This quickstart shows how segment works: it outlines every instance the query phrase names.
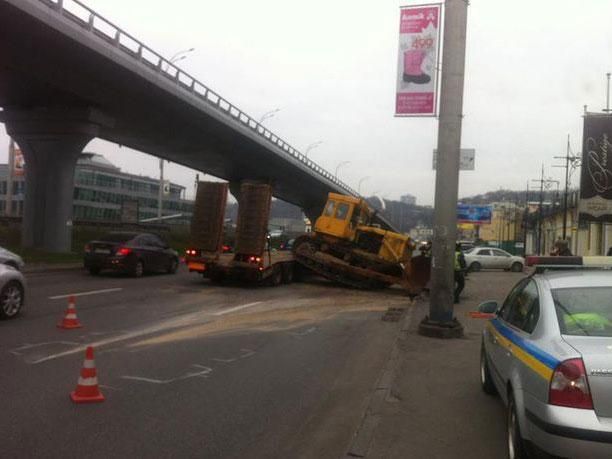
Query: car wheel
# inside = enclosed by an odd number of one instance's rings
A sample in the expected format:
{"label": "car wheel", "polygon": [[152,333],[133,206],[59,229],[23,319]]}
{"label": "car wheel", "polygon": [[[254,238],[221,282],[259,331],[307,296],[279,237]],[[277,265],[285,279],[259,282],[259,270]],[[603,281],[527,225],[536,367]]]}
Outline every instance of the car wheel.
{"label": "car wheel", "polygon": [[98,275],[100,272],[101,271],[100,268],[89,268],[89,273],[92,275]]}
{"label": "car wheel", "polygon": [[132,276],[138,278],[142,277],[144,273],[144,265],[142,261],[141,260],[137,260],[132,271]]}
{"label": "car wheel", "polygon": [[11,319],[18,315],[23,305],[24,295],[23,287],[19,281],[9,281],[0,291],[0,318],[5,319]]}
{"label": "car wheel", "polygon": [[521,272],[523,271],[523,267],[522,263],[518,262],[514,262],[511,266],[511,271],[514,272]]}
{"label": "car wheel", "polygon": [[486,356],[484,344],[481,346],[480,369],[480,374],[482,390],[486,393],[490,395],[495,395],[497,392],[496,388],[492,380]]}
{"label": "car wheel", "polygon": [[469,266],[469,270],[473,272],[477,272],[481,270],[482,268],[481,264],[478,262],[474,262]]}
{"label": "car wheel", "polygon": [[167,271],[168,274],[174,274],[176,273],[178,268],[179,262],[176,258],[173,258],[171,261]]}
{"label": "car wheel", "polygon": [[507,433],[508,455],[508,459],[523,459],[527,457],[525,447],[524,441],[521,435],[520,428],[516,411],[516,405],[514,399],[510,393],[509,397],[507,411]]}

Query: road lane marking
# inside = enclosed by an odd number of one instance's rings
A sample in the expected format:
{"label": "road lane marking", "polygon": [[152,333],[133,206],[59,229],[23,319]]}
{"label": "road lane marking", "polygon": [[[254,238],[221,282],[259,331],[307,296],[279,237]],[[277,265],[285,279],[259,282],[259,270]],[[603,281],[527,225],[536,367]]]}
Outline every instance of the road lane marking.
{"label": "road lane marking", "polygon": [[312,327],[305,330],[306,331],[298,332],[288,332],[288,334],[300,338],[312,333],[316,331],[317,329],[317,327]]}
{"label": "road lane marking", "polygon": [[212,368],[203,365],[197,364],[190,365],[200,370],[199,371],[189,372],[181,376],[175,378],[165,379],[158,379],[135,376],[121,376],[122,379],[137,381],[142,382],[146,382],[154,384],[168,384],[173,382],[180,381],[197,377],[203,378],[207,378],[209,374],[213,372]]}
{"label": "road lane marking", "polygon": [[229,313],[248,308],[255,306],[262,303],[262,301],[258,301],[256,302],[250,303],[223,310],[215,313],[213,315],[217,316],[221,316]]}
{"label": "road lane marking", "polygon": [[168,321],[163,323],[142,329],[101,340],[86,345],[82,345],[70,350],[47,356],[31,362],[33,364],[37,364],[63,357],[84,351],[89,346],[96,348],[115,343],[152,334],[174,328],[186,325],[192,318],[194,316],[198,315],[203,317],[208,316],[208,314],[199,312],[182,317],[177,320]]}
{"label": "road lane marking", "polygon": [[248,349],[244,348],[239,350],[244,353],[240,355],[240,356],[232,358],[227,359],[219,358],[212,358],[213,361],[221,363],[231,363],[236,361],[240,359],[248,358],[256,353],[255,351]]}
{"label": "road lane marking", "polygon": [[[81,345],[69,350],[37,359],[28,363],[37,364],[82,352],[90,345],[96,348],[115,343],[145,336],[175,328],[192,324],[198,319],[204,319],[211,316],[211,313],[201,311],[175,318],[153,326],[100,340],[86,345]],[[263,302],[257,302],[241,305],[212,314],[214,316],[219,316],[254,306]],[[203,323],[211,322],[205,320]]]}
{"label": "road lane marking", "polygon": [[93,295],[107,293],[115,292],[123,290],[123,288],[111,288],[107,289],[96,290],[83,292],[67,294],[52,296],[48,297],[48,299],[53,300],[68,298],[72,296],[77,297]]}

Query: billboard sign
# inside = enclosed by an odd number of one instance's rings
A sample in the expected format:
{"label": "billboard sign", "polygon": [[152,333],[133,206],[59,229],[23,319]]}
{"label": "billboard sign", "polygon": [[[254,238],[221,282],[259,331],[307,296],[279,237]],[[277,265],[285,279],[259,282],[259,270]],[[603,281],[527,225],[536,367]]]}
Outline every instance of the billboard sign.
{"label": "billboard sign", "polygon": [[481,205],[471,205],[457,204],[457,222],[460,224],[469,223],[479,225],[491,223],[492,215],[492,210],[491,206]]}
{"label": "billboard sign", "polygon": [[437,72],[440,50],[440,38],[441,4],[400,7],[400,23],[395,116],[435,116],[437,107]]}
{"label": "billboard sign", "polygon": [[589,114],[584,117],[582,165],[580,187],[579,220],[584,221],[612,222],[612,115]]}
{"label": "billboard sign", "polygon": [[[470,171],[475,170],[475,149],[460,149],[460,170],[468,170]],[[433,170],[436,170],[437,166],[437,149],[433,149]]]}

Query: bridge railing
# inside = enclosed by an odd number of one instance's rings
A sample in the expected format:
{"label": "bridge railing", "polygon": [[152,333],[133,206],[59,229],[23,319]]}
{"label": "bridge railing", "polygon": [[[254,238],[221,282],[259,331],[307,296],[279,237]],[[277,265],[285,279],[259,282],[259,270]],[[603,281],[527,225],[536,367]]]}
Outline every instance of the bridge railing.
{"label": "bridge railing", "polygon": [[260,123],[167,59],[85,5],[77,0],[37,0],[48,6],[58,14],[81,26],[95,36],[114,46],[123,52],[164,77],[174,82],[179,88],[201,99],[231,118],[243,124],[268,141],[280,148],[288,155],[296,159],[316,173],[337,185],[350,194],[358,196],[358,193],[335,176],[304,155],[285,141],[267,129]]}

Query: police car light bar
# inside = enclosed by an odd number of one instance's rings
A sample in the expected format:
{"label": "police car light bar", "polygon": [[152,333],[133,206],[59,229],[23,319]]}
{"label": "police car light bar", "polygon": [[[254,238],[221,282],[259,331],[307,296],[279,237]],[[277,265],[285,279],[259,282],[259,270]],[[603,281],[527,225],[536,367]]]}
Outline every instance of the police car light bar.
{"label": "police car light bar", "polygon": [[612,257],[604,256],[588,256],[584,257],[580,256],[528,256],[526,259],[527,266],[534,266],[537,270],[548,269],[566,269],[583,268],[612,269]]}

